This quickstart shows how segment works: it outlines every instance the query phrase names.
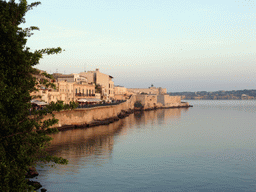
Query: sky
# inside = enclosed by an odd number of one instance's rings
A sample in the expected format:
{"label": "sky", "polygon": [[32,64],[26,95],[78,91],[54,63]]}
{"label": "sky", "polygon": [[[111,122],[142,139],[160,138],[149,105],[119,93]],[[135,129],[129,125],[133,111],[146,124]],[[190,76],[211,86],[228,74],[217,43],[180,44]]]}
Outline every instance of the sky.
{"label": "sky", "polygon": [[[59,55],[46,55],[36,67],[49,73],[59,72],[67,74],[93,70],[99,68],[100,72],[113,76],[115,85],[124,86],[128,88],[147,88],[152,84],[156,87],[165,87],[168,92],[234,90],[245,89],[256,89],[256,0],[216,0],[212,1],[200,0],[75,0],[71,1],[61,0],[41,0],[41,4],[28,12],[25,17],[26,23],[21,27],[38,26],[41,31],[34,31],[34,35],[28,39],[27,46],[34,50],[45,48],[60,47],[65,50]],[[29,4],[35,1],[28,0]]]}

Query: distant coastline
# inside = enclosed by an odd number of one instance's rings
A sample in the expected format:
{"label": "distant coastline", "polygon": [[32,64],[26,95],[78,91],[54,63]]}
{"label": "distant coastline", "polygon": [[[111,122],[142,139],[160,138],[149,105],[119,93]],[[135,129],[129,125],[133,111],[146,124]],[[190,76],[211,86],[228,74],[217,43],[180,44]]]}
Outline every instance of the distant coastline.
{"label": "distant coastline", "polygon": [[204,91],[188,92],[175,92],[167,93],[171,96],[175,96],[177,95],[181,96],[182,101],[183,100],[255,100],[256,98],[256,90],[254,89],[249,90],[245,89],[243,90],[239,90],[225,91],[223,90],[211,92]]}

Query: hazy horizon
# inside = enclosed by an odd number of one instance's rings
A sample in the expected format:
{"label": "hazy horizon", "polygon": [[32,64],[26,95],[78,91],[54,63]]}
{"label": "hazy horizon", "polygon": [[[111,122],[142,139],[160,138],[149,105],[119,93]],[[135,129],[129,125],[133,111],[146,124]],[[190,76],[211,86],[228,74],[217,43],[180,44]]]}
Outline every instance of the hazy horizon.
{"label": "hazy horizon", "polygon": [[[148,0],[128,1],[108,0],[82,1],[76,0],[71,3],[67,1],[50,1],[42,0],[40,5],[26,14],[26,23],[21,27],[38,26],[41,31],[35,31],[33,36],[29,38],[27,46],[32,50],[51,47],[60,47],[66,50],[59,55],[45,56],[36,67],[49,73],[57,72],[64,73],[77,73],[98,68],[103,73],[113,76],[115,84],[127,87],[148,87],[152,84],[157,87],[166,87],[168,92],[231,90],[255,89],[256,75],[256,50],[255,21],[256,6],[254,1],[241,0],[237,1],[230,0],[222,1],[218,0],[212,1],[164,0],[160,1]],[[35,2],[30,0],[27,3]]]}

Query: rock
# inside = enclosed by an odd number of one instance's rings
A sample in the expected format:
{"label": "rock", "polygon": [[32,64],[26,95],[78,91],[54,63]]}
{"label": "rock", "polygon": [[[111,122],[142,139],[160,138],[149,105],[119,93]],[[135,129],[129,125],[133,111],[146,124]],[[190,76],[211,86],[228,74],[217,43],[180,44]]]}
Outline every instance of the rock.
{"label": "rock", "polygon": [[116,116],[117,117],[113,117],[114,121],[119,121],[119,118]]}
{"label": "rock", "polygon": [[58,127],[58,130],[68,130],[76,128],[75,127],[75,125],[63,125],[60,127]]}
{"label": "rock", "polygon": [[47,191],[44,187],[43,189],[42,187],[41,192],[46,192]]}
{"label": "rock", "polygon": [[119,115],[118,113],[118,118],[121,119],[125,118],[124,114],[120,113]]}
{"label": "rock", "polygon": [[79,125],[74,125],[75,128],[84,128],[89,126],[86,124],[81,124]]}
{"label": "rock", "polygon": [[126,111],[122,110],[118,115],[118,118],[122,119],[128,116],[129,116],[130,113]]}
{"label": "rock", "polygon": [[29,185],[33,186],[35,189],[36,190],[42,187],[42,186],[39,182],[35,181],[31,181],[29,180],[27,181],[28,185]]}
{"label": "rock", "polygon": [[33,178],[39,175],[40,174],[36,171],[35,167],[30,167],[28,171],[25,176],[27,178]]}
{"label": "rock", "polygon": [[94,122],[90,122],[88,125],[88,127],[92,127],[102,125],[100,121],[92,121]]}

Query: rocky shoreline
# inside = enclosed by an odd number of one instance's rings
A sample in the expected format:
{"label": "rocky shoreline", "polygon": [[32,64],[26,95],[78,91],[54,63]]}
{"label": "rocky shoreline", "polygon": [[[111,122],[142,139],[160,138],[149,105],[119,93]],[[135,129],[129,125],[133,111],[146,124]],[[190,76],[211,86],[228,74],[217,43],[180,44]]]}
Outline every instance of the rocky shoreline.
{"label": "rocky shoreline", "polygon": [[[34,178],[38,176],[39,174],[36,170],[36,168],[34,167],[29,167],[29,168],[26,174],[25,173],[25,177],[27,180],[27,184],[33,186],[35,190],[37,190],[43,186],[40,184],[40,182],[36,181],[32,181],[27,178]],[[42,187],[41,192],[43,192],[47,191],[44,187],[43,189]]]}

